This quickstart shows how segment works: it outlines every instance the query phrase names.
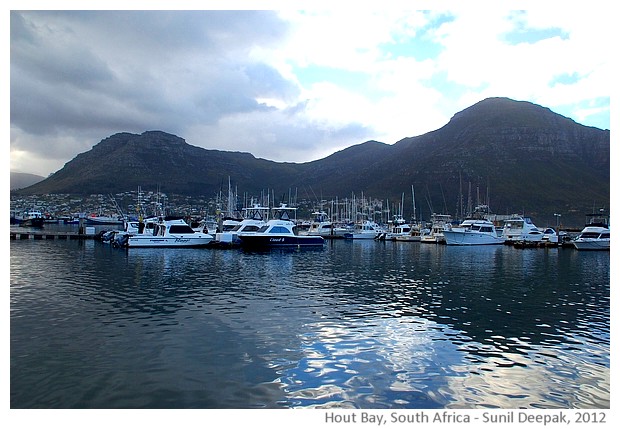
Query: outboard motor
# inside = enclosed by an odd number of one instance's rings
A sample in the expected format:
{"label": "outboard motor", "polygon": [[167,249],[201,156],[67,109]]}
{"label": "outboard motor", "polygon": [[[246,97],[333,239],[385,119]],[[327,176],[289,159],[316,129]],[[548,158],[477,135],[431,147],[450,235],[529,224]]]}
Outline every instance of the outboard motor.
{"label": "outboard motor", "polygon": [[116,234],[113,244],[116,247],[126,247],[127,245],[129,235],[127,234]]}
{"label": "outboard motor", "polygon": [[100,234],[100,238],[102,242],[107,243],[111,242],[115,235],[115,231],[102,231]]}

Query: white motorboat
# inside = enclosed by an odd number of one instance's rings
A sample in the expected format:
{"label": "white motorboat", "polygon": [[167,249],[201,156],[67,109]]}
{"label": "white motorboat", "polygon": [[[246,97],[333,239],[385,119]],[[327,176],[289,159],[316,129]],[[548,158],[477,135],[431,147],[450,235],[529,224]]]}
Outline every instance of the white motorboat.
{"label": "white motorboat", "polygon": [[239,237],[242,246],[248,248],[265,248],[288,247],[316,247],[324,245],[324,237],[307,235],[300,235],[297,231],[297,226],[290,221],[278,219],[271,219],[264,226],[257,231],[251,234],[241,235]]}
{"label": "white motorboat", "polygon": [[542,241],[543,235],[543,231],[536,227],[530,218],[519,215],[514,215],[504,221],[503,231],[503,235],[506,244],[513,244],[517,242],[535,243]]}
{"label": "white motorboat", "polygon": [[422,231],[421,238],[421,243],[441,244],[445,243],[445,238],[443,233],[445,229],[449,226],[452,220],[451,215],[443,214],[439,214],[433,213],[431,216],[431,225],[430,229]]}
{"label": "white motorboat", "polygon": [[212,235],[194,231],[184,220],[178,219],[164,218],[155,222],[152,230],[145,228],[142,233],[139,232],[126,234],[126,246],[131,248],[142,247],[203,247],[208,245],[214,240]]}
{"label": "white motorboat", "polygon": [[499,235],[493,223],[484,219],[466,219],[459,226],[450,228],[443,229],[443,235],[447,245],[485,245],[504,244],[505,238]]}
{"label": "white motorboat", "polygon": [[355,224],[353,230],[344,234],[344,238],[351,239],[374,239],[380,237],[381,234],[385,233],[385,230],[379,226],[376,222],[370,220],[366,220],[362,222]]}
{"label": "white motorboat", "polygon": [[403,235],[398,235],[394,237],[395,242],[396,241],[417,242],[421,242],[421,229],[419,225],[413,225],[410,230],[409,234]]}
{"label": "white motorboat", "polygon": [[45,222],[45,218],[42,212],[37,210],[30,210],[25,212],[21,218],[18,218],[18,225],[24,227],[43,228]]}
{"label": "white motorboat", "polygon": [[239,235],[242,247],[261,249],[268,248],[307,247],[319,247],[323,246],[325,241],[323,237],[299,234],[296,222],[290,218],[290,212],[297,209],[283,205],[273,209],[275,213],[274,218],[268,221],[257,231],[250,234],[245,234]]}
{"label": "white motorboat", "polygon": [[560,237],[559,233],[555,231],[555,229],[551,227],[547,227],[543,232],[543,235],[541,241],[541,245],[549,247],[553,247],[558,246],[560,241]]}
{"label": "white motorboat", "polygon": [[137,235],[152,235],[156,224],[163,219],[157,216],[153,216],[145,219],[141,218],[137,220],[133,219],[124,219],[124,228],[120,230],[101,231],[100,236],[101,240],[105,243],[109,243],[116,247],[127,247],[127,243],[130,236]]}
{"label": "white motorboat", "polygon": [[[385,240],[392,241],[402,238],[406,238],[413,237],[412,233],[413,227],[408,223],[390,227],[389,231],[385,233]],[[419,238],[419,232],[418,235]]]}
{"label": "white motorboat", "polygon": [[342,238],[350,230],[335,223],[330,220],[328,215],[324,211],[311,213],[314,217],[307,232],[307,235],[316,236],[320,236],[326,238]]}
{"label": "white motorboat", "polygon": [[[407,225],[409,232],[404,234],[398,233],[394,234],[393,240],[397,241],[416,242],[420,242],[422,234],[423,229],[421,223],[416,220],[416,213],[415,194],[413,185],[411,186],[412,190],[413,214],[411,223]],[[404,202],[400,206],[404,206]]]}
{"label": "white motorboat", "polygon": [[215,242],[228,245],[236,245],[241,243],[240,236],[250,234],[257,232],[260,228],[266,224],[268,219],[269,207],[264,207],[258,204],[253,204],[252,206],[243,209],[243,220],[239,221],[231,228],[227,228],[226,230],[215,235]]}
{"label": "white motorboat", "polygon": [[578,250],[610,250],[610,236],[609,219],[607,215],[601,210],[598,214],[587,214],[588,222],[579,235],[573,242],[574,247]]}
{"label": "white motorboat", "polygon": [[406,222],[406,221],[402,216],[396,215],[393,219],[388,225],[388,230],[383,234],[382,238],[389,241],[394,241],[400,237],[407,237],[411,236],[412,229],[412,225]]}
{"label": "white motorboat", "polygon": [[124,221],[123,216],[111,216],[103,215],[91,214],[85,217],[86,224],[91,225],[123,225]]}
{"label": "white motorboat", "polygon": [[[225,217],[219,222],[218,227],[218,234],[221,233],[229,232],[231,231],[239,225],[243,219],[241,218],[237,218]],[[217,236],[216,234],[216,238],[217,240]]]}

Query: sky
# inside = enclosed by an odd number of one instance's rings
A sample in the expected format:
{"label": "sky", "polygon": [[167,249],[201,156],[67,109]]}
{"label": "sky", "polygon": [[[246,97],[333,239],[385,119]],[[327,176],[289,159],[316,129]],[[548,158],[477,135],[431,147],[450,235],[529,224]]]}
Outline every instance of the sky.
{"label": "sky", "polygon": [[468,7],[458,6],[464,2],[356,2],[337,7],[325,2],[239,2],[226,2],[227,11],[216,8],[217,2],[179,2],[177,10],[152,10],[154,2],[126,2],[109,11],[110,3],[88,2],[94,10],[68,10],[76,5],[44,11],[40,4],[8,0],[10,75],[8,82],[10,99],[10,170],[46,176],[62,168],[64,164],[114,133],[158,130],[177,135],[190,144],[208,149],[248,152],[257,157],[282,162],[305,162],[323,158],[337,151],[372,139],[389,144],[441,128],[454,114],[488,97],[507,97],[539,104],[582,124],[610,129],[611,69],[611,12],[563,1],[562,8],[527,7],[527,2],[467,2]]}

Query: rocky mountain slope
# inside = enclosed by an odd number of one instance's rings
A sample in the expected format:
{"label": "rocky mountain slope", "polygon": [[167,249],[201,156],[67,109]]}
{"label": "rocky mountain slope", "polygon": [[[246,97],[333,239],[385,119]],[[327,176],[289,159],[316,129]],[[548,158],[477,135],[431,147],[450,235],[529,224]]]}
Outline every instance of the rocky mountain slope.
{"label": "rocky mountain slope", "polygon": [[491,208],[498,214],[525,213],[551,224],[554,212],[577,217],[582,221],[584,213],[596,207],[610,207],[610,132],[582,125],[535,104],[502,98],[488,98],[456,114],[444,127],[417,137],[406,138],[392,145],[371,141],[352,146],[320,160],[300,164],[275,162],[256,158],[248,153],[209,150],[187,144],[182,138],[160,131],[148,131],[142,134],[119,133],[102,140],[89,151],[78,155],[60,170],[44,180],[18,192],[30,194],[55,193],[83,194],[119,192],[141,188],[188,195],[214,195],[231,180],[239,191],[254,195],[270,188],[278,196],[295,189],[300,195],[319,196],[325,199],[364,194],[378,198],[398,200],[414,186],[420,211],[427,219],[432,211],[460,214],[470,195],[488,197]]}

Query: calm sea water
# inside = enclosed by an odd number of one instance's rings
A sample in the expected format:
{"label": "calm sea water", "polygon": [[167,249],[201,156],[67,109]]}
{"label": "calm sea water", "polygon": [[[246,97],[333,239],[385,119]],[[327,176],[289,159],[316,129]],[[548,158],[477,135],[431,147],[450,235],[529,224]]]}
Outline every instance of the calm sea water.
{"label": "calm sea water", "polygon": [[14,240],[10,245],[10,408],[314,408],[319,407],[429,409],[456,408],[608,408],[610,404],[610,252],[580,252],[570,249],[516,249],[506,246],[461,248],[414,243],[371,242],[334,240],[322,250],[247,252],[237,249],[116,249],[95,241]]}

